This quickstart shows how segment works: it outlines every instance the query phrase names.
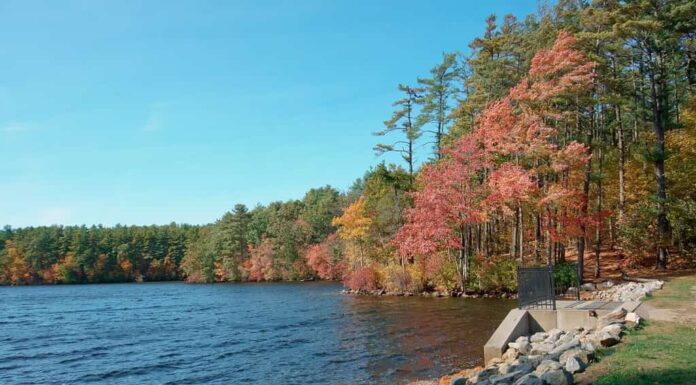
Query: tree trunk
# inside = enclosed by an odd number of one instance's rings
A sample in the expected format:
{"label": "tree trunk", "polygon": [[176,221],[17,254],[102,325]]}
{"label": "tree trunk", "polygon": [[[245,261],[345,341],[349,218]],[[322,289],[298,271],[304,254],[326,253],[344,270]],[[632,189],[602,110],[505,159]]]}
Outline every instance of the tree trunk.
{"label": "tree trunk", "polygon": [[[579,281],[583,282],[584,263],[584,259],[586,240],[586,223],[588,212],[588,201],[592,164],[592,160],[590,157],[586,162],[585,173],[583,183],[583,200],[581,208],[581,223],[580,228],[581,234],[577,241],[577,273]],[[591,142],[591,134],[589,134],[588,142]]]}
{"label": "tree trunk", "polygon": [[[664,163],[665,153],[665,107],[664,95],[666,91],[663,69],[662,57],[659,53],[655,55],[655,64],[656,68],[650,68],[649,73],[652,103],[653,129],[656,137],[654,160],[657,188],[657,207],[658,211],[657,216],[658,241],[657,248],[657,268],[664,271],[667,267],[667,252],[666,243],[669,233],[669,223],[666,214],[666,187]],[[652,54],[648,51],[649,59],[651,59]]]}
{"label": "tree trunk", "polygon": [[518,206],[518,223],[519,223],[518,227],[519,235],[518,234],[519,245],[518,249],[519,253],[520,263],[524,265],[524,251],[523,244],[524,238],[523,233],[524,229],[523,220],[524,220],[523,215],[523,210],[521,206]]}
{"label": "tree trunk", "polygon": [[513,259],[517,257],[517,245],[518,243],[517,238],[518,232],[519,218],[516,211],[514,218],[513,226],[512,231],[512,238],[510,248],[510,254]]}
{"label": "tree trunk", "polygon": [[543,242],[542,236],[541,223],[541,217],[539,213],[535,213],[535,260],[538,264],[541,260],[541,246]]}
{"label": "tree trunk", "polygon": [[618,128],[618,143],[619,157],[618,161],[619,171],[619,201],[618,205],[619,213],[619,221],[621,225],[624,219],[625,197],[625,178],[624,174],[625,164],[625,144],[624,131],[622,117],[621,106],[617,104],[615,107],[615,111]]}
{"label": "tree trunk", "polygon": [[598,158],[599,166],[598,164],[599,177],[597,183],[597,206],[598,222],[596,227],[595,238],[595,265],[594,274],[595,278],[599,278],[600,274],[600,258],[602,221],[601,217],[602,205],[602,186],[603,152],[601,146],[598,150]]}
{"label": "tree trunk", "polygon": [[413,181],[413,171],[414,173],[413,164],[413,141],[409,139],[408,144],[408,154],[409,160],[408,158],[409,176],[409,182],[410,186],[408,187],[412,187]]}
{"label": "tree trunk", "polygon": [[459,264],[461,285],[461,288],[464,292],[466,289],[466,283],[468,280],[468,260],[466,238],[466,233],[464,228],[460,228],[460,237],[461,247],[459,251]]}
{"label": "tree trunk", "polygon": [[552,225],[551,218],[551,212],[548,206],[546,207],[547,219],[547,228],[546,232],[547,250],[547,262],[549,266],[553,264],[553,243],[550,230]]}

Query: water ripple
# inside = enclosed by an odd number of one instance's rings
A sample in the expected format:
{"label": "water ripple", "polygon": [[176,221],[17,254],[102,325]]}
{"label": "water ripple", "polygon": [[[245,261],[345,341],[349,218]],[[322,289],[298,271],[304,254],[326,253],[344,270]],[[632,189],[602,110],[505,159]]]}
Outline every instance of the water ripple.
{"label": "water ripple", "polygon": [[482,345],[512,305],[510,301],[446,299],[350,297],[338,294],[341,286],[329,283],[188,285],[179,283],[161,283],[0,288],[0,371],[3,384],[182,384],[258,384],[318,383],[333,385],[356,384],[402,384],[410,380],[438,376],[458,367],[480,363]]}

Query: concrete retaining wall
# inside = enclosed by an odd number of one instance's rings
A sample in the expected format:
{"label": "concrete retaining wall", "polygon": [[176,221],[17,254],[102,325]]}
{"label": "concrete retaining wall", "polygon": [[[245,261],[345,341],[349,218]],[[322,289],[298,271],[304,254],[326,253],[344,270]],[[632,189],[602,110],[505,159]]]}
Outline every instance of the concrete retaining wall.
{"label": "concrete retaining wall", "polygon": [[508,343],[513,341],[522,335],[526,335],[529,330],[529,314],[527,310],[513,309],[508,314],[484,346],[484,358],[486,363],[492,358],[501,356],[506,348]]}
{"label": "concrete retaining wall", "polygon": [[595,310],[572,308],[560,308],[556,310],[529,310],[515,309],[511,310],[484,346],[484,358],[486,363],[493,358],[500,358],[507,348],[507,344],[522,336],[527,336],[539,332],[548,331],[556,328],[564,330],[569,330],[581,327],[588,330],[595,328],[599,317],[615,309],[622,307],[630,312],[635,311],[640,306],[640,302],[627,302],[615,307]]}

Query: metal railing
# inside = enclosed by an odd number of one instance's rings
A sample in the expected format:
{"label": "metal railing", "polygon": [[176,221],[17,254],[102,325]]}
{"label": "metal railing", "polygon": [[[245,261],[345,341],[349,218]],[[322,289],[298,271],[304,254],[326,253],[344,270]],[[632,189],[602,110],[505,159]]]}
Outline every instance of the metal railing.
{"label": "metal railing", "polygon": [[[561,276],[560,282],[557,282],[555,272],[553,266],[535,266],[531,267],[517,267],[518,291],[518,307],[521,309],[547,309],[556,310],[556,299],[571,300],[579,300],[579,281],[576,273],[566,277]],[[562,269],[567,272],[577,272],[577,264],[569,264]],[[563,275],[563,270],[558,272]]]}
{"label": "metal railing", "polygon": [[550,266],[538,266],[536,267],[517,267],[518,291],[518,307],[521,309],[549,309],[556,310],[555,293],[555,286],[553,268]]}

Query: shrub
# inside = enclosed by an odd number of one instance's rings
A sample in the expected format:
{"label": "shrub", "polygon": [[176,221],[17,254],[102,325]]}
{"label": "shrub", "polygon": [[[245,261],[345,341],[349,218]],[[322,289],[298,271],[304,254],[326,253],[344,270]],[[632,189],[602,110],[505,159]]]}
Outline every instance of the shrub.
{"label": "shrub", "polygon": [[496,290],[517,291],[517,285],[516,270],[519,265],[519,261],[508,257],[500,256],[495,256],[487,259],[480,257],[475,258],[472,268],[473,272],[472,277],[476,278],[478,282],[473,282],[473,287],[483,291]]}
{"label": "shrub", "polygon": [[451,291],[457,287],[458,281],[458,277],[456,265],[443,253],[433,253],[422,265],[425,276],[432,287],[437,291]]}
{"label": "shrub", "polygon": [[554,266],[554,272],[555,286],[567,288],[576,286],[577,280],[577,269],[576,265],[572,264],[564,263],[559,263]]}
{"label": "shrub", "polygon": [[371,266],[361,268],[347,275],[344,279],[344,285],[352,290],[365,291],[373,291],[379,289],[379,275],[376,269]]}
{"label": "shrub", "polygon": [[382,281],[382,285],[386,291],[394,293],[417,293],[423,291],[422,275],[415,265],[408,264],[405,268],[398,264],[390,264],[381,269]]}
{"label": "shrub", "polygon": [[407,264],[407,271],[411,278],[411,292],[416,293],[423,292],[427,284],[425,277],[421,268],[418,264]]}

